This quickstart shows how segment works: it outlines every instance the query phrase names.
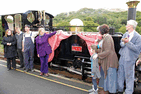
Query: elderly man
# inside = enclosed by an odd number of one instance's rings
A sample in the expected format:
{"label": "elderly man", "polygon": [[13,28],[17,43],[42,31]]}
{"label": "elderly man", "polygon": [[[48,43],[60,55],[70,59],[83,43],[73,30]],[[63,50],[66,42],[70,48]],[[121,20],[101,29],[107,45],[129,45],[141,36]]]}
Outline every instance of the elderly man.
{"label": "elderly man", "polygon": [[118,77],[118,90],[119,94],[123,94],[124,84],[124,80],[126,83],[126,87],[125,94],[132,94],[134,89],[134,74],[135,62],[137,59],[140,53],[141,43],[141,38],[139,34],[135,31],[137,24],[138,23],[134,20],[129,20],[128,22],[127,20],[126,30],[129,31],[125,33],[122,38],[120,44],[121,48],[119,52],[120,56],[119,62]]}

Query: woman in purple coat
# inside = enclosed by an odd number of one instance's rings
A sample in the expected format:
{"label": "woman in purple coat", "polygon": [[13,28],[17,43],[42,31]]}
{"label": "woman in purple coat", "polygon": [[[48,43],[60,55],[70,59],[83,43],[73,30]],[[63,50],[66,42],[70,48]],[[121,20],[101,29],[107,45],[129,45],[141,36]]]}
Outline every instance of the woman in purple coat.
{"label": "woman in purple coat", "polygon": [[37,56],[40,57],[41,67],[40,72],[41,70],[40,76],[44,75],[45,73],[45,76],[49,76],[48,73],[48,62],[49,54],[52,53],[51,47],[49,43],[48,42],[48,38],[49,38],[55,34],[57,33],[55,32],[48,34],[46,34],[44,28],[39,28],[39,36],[37,36],[36,41]]}

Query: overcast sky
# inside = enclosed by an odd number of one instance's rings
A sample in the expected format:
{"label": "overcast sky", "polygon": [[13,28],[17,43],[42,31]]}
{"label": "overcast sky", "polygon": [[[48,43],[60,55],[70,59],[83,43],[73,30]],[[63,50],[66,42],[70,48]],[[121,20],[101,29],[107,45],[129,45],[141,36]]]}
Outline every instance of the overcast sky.
{"label": "overcast sky", "polygon": [[[25,12],[29,10],[44,10],[49,13],[55,16],[60,13],[65,12],[73,11],[77,11],[82,8],[91,8],[95,9],[104,8],[108,9],[115,8],[120,8],[126,10],[128,10],[128,6],[127,6],[126,2],[130,0],[1,0],[0,7],[0,15],[17,13],[21,13]],[[137,10],[140,11],[141,11],[141,2],[140,2],[137,7]],[[139,1],[141,0],[137,0]]]}

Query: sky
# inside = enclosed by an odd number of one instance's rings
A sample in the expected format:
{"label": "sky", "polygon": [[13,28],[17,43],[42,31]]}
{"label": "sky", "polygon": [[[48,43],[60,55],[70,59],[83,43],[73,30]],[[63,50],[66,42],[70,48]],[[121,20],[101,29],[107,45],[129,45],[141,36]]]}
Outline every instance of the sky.
{"label": "sky", "polygon": [[[48,13],[53,14],[51,15],[55,16],[60,13],[64,12],[77,11],[82,8],[91,8],[96,9],[103,8],[105,9],[118,8],[126,10],[128,10],[128,7],[126,3],[127,2],[130,0],[2,0],[0,4],[0,15],[10,14],[19,13],[23,13],[29,10],[44,10]],[[140,0],[137,1],[140,1],[140,2],[137,7],[137,11],[141,11],[141,2]]]}

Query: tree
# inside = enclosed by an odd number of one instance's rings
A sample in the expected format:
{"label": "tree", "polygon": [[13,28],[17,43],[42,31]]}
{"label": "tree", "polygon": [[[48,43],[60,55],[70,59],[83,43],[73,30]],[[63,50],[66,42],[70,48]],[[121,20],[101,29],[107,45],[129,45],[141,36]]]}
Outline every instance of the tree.
{"label": "tree", "polygon": [[136,29],[136,30],[140,35],[141,33],[141,27],[137,26]]}
{"label": "tree", "polygon": [[137,17],[139,18],[136,18],[137,23],[138,21],[138,26],[140,26],[141,28],[141,17]]}
{"label": "tree", "polygon": [[126,31],[126,28],[124,24],[119,30],[119,32],[123,33],[123,35]]}
{"label": "tree", "polygon": [[84,26],[88,26],[86,27],[84,27],[84,31],[91,32],[97,32],[96,28],[98,28],[96,27],[100,25],[96,23],[95,24],[92,18],[91,17],[87,17],[84,22]]}
{"label": "tree", "polygon": [[0,32],[3,32],[2,23],[1,19],[0,22]]}
{"label": "tree", "polygon": [[[99,25],[106,24],[110,26],[110,27],[114,27],[115,28],[115,32],[121,32],[119,31],[125,32],[126,30],[127,29],[121,30],[124,26],[124,29],[126,24],[127,24],[127,18],[128,12],[126,11],[116,12],[112,12],[107,10],[101,9],[96,9],[84,8],[77,11],[69,12],[68,16],[66,13],[63,13],[59,14],[52,20],[54,20],[54,24],[52,25],[57,25],[59,23],[66,22],[70,22],[72,18],[73,19],[76,18],[80,19],[84,22],[84,26],[98,26]],[[141,12],[137,11],[136,16],[136,21],[138,22],[138,26],[141,27]],[[96,27],[95,28],[93,27],[85,27],[84,30],[87,31],[92,31],[92,32],[96,30]],[[140,33],[140,30],[139,31]]]}
{"label": "tree", "polygon": [[3,33],[4,30],[2,26],[2,21],[0,19],[0,44],[2,40],[2,39],[3,35],[2,37]]}
{"label": "tree", "polygon": [[[56,25],[58,28],[59,29],[63,29],[64,30],[65,28],[65,31],[69,31],[69,27],[65,27],[66,26],[70,26],[69,23],[70,22],[63,21],[61,22]],[[64,27],[62,27],[63,25]]]}

